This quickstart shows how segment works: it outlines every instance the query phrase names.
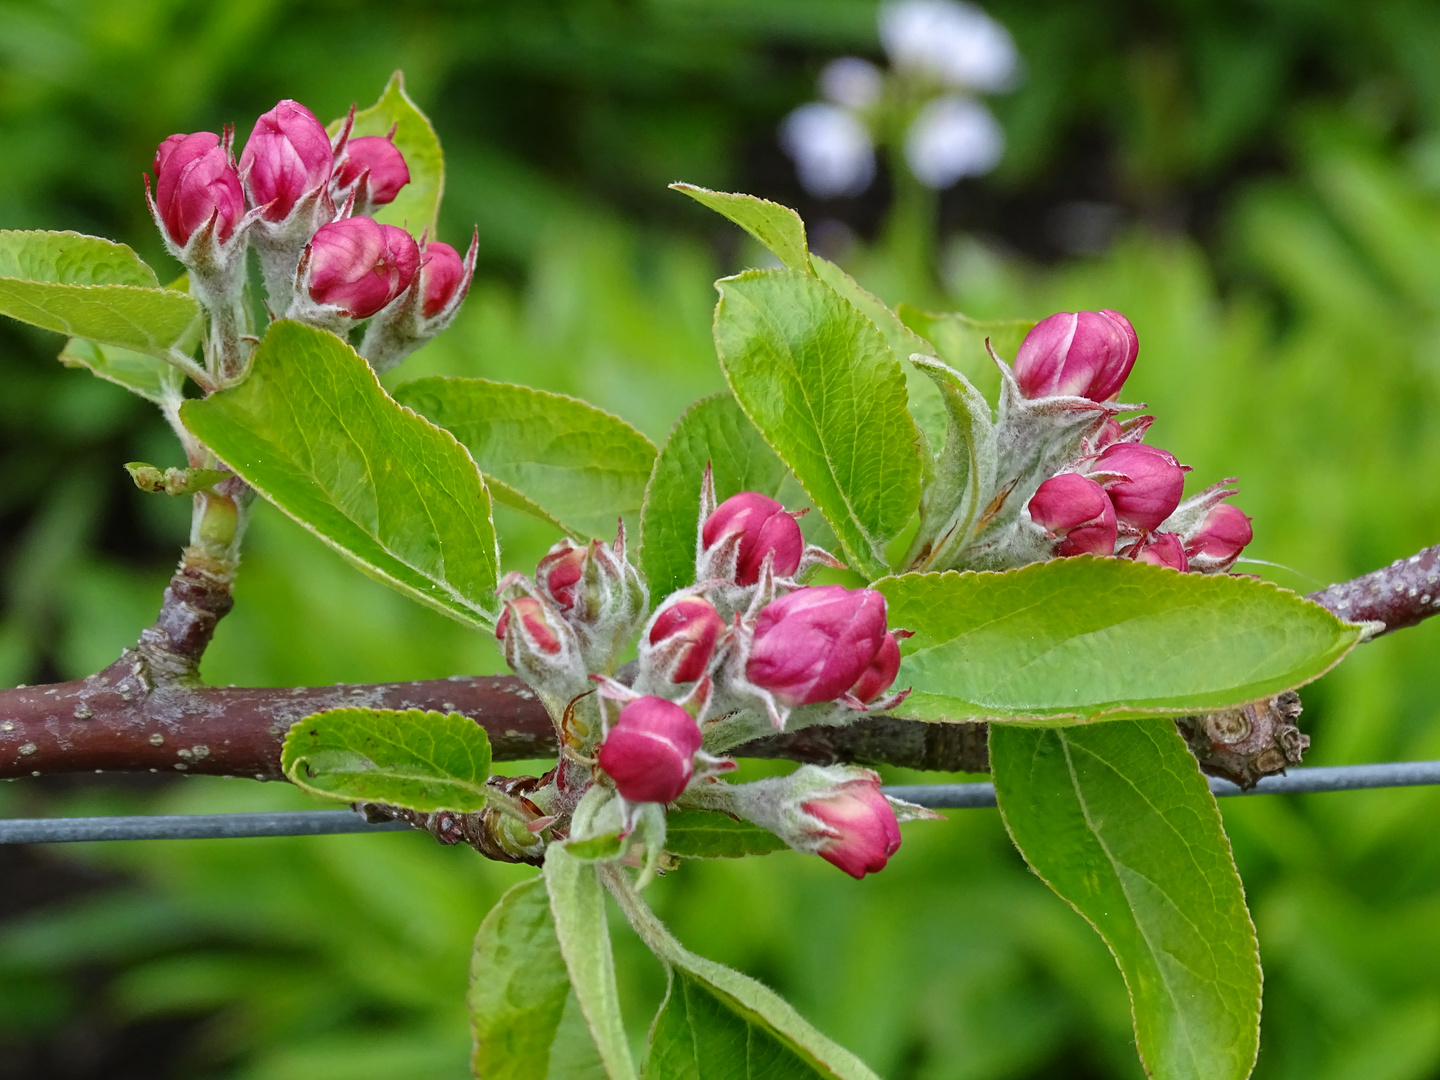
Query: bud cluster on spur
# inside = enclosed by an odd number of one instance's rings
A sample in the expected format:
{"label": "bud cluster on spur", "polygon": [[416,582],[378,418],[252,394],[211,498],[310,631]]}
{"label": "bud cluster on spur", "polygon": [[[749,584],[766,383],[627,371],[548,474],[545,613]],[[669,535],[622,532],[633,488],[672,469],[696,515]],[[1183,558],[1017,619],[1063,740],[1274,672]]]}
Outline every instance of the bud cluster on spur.
{"label": "bud cluster on spur", "polygon": [[1001,372],[1001,395],[996,415],[959,373],[919,353],[913,359],[928,375],[961,386],[977,448],[974,467],[979,478],[978,493],[966,491],[955,506],[922,507],[923,522],[906,561],[912,570],[1003,569],[1052,558],[1085,554],[1131,559],[1187,572],[1228,573],[1253,535],[1248,516],[1224,500],[1238,491],[1228,479],[1184,500],[1185,467],[1170,452],[1143,442],[1154,417],[1119,418],[1142,407],[1117,402],[1139,354],[1139,340],[1127,317],[1114,310],[1054,313],[1031,328],[1010,365],[991,353]]}
{"label": "bud cluster on spur", "polygon": [[237,161],[234,154],[234,130],[172,135],[159,145],[153,163],[155,180],[145,177],[147,201],[169,251],[186,267],[190,290],[211,314],[217,355],[223,358],[222,382],[235,379],[243,369],[246,342],[253,340],[245,288],[246,253],[252,246],[258,255],[270,316],[296,319],[344,336],[368,319],[359,350],[379,373],[393,366],[452,322],[474,276],[478,236],[463,259],[454,247],[375,220],[370,214],[393,201],[412,178],[403,153],[390,135],[353,137],[354,108],[333,137],[307,107],[286,99],[258,119]]}
{"label": "bud cluster on spur", "polygon": [[736,785],[720,779],[736,765],[725,753],[762,735],[817,724],[840,725],[902,701],[906,692],[891,692],[900,666],[899,631],[887,626],[885,597],[872,589],[804,585],[800,579],[815,565],[844,566],[828,553],[805,542],[795,514],[762,493],[739,492],[718,505],[709,468],[703,477],[696,545],[696,581],[651,605],[646,585],[628,557],[623,523],[615,543],[561,541],[540,561],[533,579],[512,573],[500,586],[505,608],[495,628],[509,666],[535,691],[555,722],[562,760],[527,797],[521,848],[553,841],[646,865],[647,876],[663,866],[666,814],[670,808],[714,809],[762,825],[797,850],[820,855],[855,877],[881,869],[900,844],[898,823],[930,812],[884,796],[875,773],[855,767],[802,768],[789,777]]}

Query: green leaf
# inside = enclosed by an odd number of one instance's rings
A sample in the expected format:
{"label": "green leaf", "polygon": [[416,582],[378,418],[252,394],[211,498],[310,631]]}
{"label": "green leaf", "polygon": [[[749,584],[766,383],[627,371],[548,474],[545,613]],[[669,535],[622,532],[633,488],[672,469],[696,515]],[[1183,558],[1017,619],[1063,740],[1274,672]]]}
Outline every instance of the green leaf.
{"label": "green leaf", "polygon": [[766,854],[784,849],[786,845],[778,836],[755,824],[715,811],[688,809],[671,811],[667,817],[666,850],[679,857],[700,858],[736,858]]}
{"label": "green leaf", "polygon": [[1035,872],[1095,927],[1115,956],[1131,996],[1137,1046],[1149,1074],[1161,1080],[1242,1080],[1249,1075],[1258,1050],[1261,974],[1255,933],[1214,798],[1171,720],[1151,720],[1078,728],[1031,729],[1000,725],[990,729],[990,759],[1001,813],[1012,838]]}
{"label": "green leaf", "polygon": [[670,188],[687,195],[737,224],[770,251],[789,269],[810,272],[809,256],[804,223],[798,213],[791,208],[747,194],[718,192],[686,183],[673,183]]}
{"label": "green leaf", "polygon": [[475,1041],[472,1065],[475,1076],[491,1080],[588,1080],[605,1076],[602,1062],[580,1016],[554,926],[544,879],[537,876],[513,886],[487,915],[476,936],[468,998]]}
{"label": "green leaf", "polygon": [[355,802],[376,802],[424,812],[447,810],[463,814],[479,811],[485,806],[491,754],[488,736],[475,721],[458,713],[341,708],[314,714],[291,725],[282,748],[282,769],[292,782],[313,794]]}
{"label": "green leaf", "polygon": [[[403,72],[395,71],[375,105],[355,113],[352,137],[385,136],[394,128],[394,143],[404,156],[411,177],[392,203],[377,209],[373,216],[380,222],[405,228],[418,238],[427,229],[431,239],[436,239],[438,212],[444,189],[444,159],[438,138],[429,120],[406,93]],[[331,123],[327,129],[333,137],[343,125],[343,119]]]}
{"label": "green leaf", "polygon": [[182,406],[184,424],[251,486],[370,575],[473,627],[493,624],[498,556],[489,495],[475,463],[453,436],[394,402],[381,388],[370,366],[339,338],[290,320],[276,321],[255,354],[250,374],[240,386]]}
{"label": "green leaf", "polygon": [[776,498],[790,473],[729,394],[722,394],[700,400],[680,416],[657,458],[646,490],[642,515],[640,566],[652,593],[657,599],[694,583],[700,493],[705,465],[711,464],[717,499],[722,501],[742,491],[754,491]]}
{"label": "green leaf", "polygon": [[918,501],[920,480],[917,429],[908,411],[903,371],[873,323],[824,283],[797,270],[751,271],[716,283],[722,295],[715,316],[715,338],[722,366],[740,406],[796,477],[832,527],[854,568],[872,577],[884,573],[884,547],[912,518]]}
{"label": "green leaf", "polygon": [[1271,584],[1241,577],[1189,574],[1124,560],[1085,556],[1044,562],[1002,573],[907,574],[875,583],[889,601],[889,624],[916,632],[902,644],[903,663],[896,686],[915,688],[895,714],[923,720],[1010,719],[1056,723],[1207,712],[1265,698],[1316,679],[1344,657],[1359,639],[1360,630],[1294,593]]}
{"label": "green leaf", "polygon": [[613,538],[618,517],[638,514],[657,450],[643,435],[621,420],[585,402],[564,395],[480,379],[432,377],[407,383],[394,390],[395,399],[456,436],[484,473],[495,498],[540,517],[579,538]]}
{"label": "green leaf", "polygon": [[1012,362],[1024,337],[1035,324],[1033,320],[1011,320],[979,321],[960,313],[926,313],[902,303],[898,308],[898,316],[906,326],[934,345],[933,352],[943,361],[962,374],[992,402],[998,399],[1000,380],[998,370],[985,346],[987,338],[998,355]]}
{"label": "green leaf", "polygon": [[636,1080],[636,1071],[630,1055],[620,1010],[613,958],[605,915],[603,890],[594,863],[576,858],[558,844],[551,844],[545,854],[544,873],[555,930],[577,1001],[611,1080]]}
{"label": "green leaf", "polygon": [[86,369],[101,378],[121,386],[163,408],[177,408],[183,399],[185,375],[178,367],[158,357],[111,345],[102,345],[83,338],[70,338],[59,356],[60,362],[68,367]]}
{"label": "green leaf", "polygon": [[[0,313],[40,327],[106,345],[162,357],[178,342],[196,329],[200,316],[200,306],[183,291],[161,288],[153,271],[127,246],[73,232],[0,231]],[[153,377],[140,375],[134,362],[121,361],[119,376],[103,375],[139,393],[138,384],[152,390]],[[81,354],[74,362],[96,369]]]}

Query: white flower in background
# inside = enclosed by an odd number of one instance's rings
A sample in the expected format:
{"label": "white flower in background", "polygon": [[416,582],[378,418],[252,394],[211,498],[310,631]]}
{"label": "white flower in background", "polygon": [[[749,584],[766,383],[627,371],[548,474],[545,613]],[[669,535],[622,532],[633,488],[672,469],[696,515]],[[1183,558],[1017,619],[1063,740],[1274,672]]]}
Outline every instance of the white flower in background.
{"label": "white flower in background", "polygon": [[840,106],[823,103],[810,103],[795,109],[783,123],[780,131],[781,145],[795,162],[800,181],[806,190],[819,197],[830,197],[859,194],[868,187],[875,174],[875,161],[872,141],[867,127],[855,114]]}
{"label": "white flower in background", "polygon": [[1004,134],[998,122],[988,109],[973,99],[959,96],[943,96],[926,104],[908,131],[904,148],[906,160],[918,180],[929,187],[939,189],[949,187],[963,177],[982,175],[992,169],[999,161],[1004,149]]}
{"label": "white flower in background", "polygon": [[879,14],[879,30],[882,43],[896,69],[931,75],[949,86],[992,93],[1011,89],[1020,62],[1014,42],[1006,28],[974,5],[953,0],[902,0],[884,5]]}
{"label": "white flower in background", "polygon": [[[846,57],[832,61],[820,72],[819,88],[826,101],[806,104],[793,111],[780,126],[780,143],[795,163],[800,182],[811,194],[822,198],[863,193],[875,176],[874,133],[885,139],[896,122],[885,123],[885,111],[919,109],[904,135],[904,157],[915,177],[928,188],[947,188],[963,177],[985,174],[997,164],[1004,150],[1004,132],[989,110],[969,94],[1002,92],[1013,85],[1020,68],[1018,52],[1008,30],[975,5],[954,0],[897,0],[884,5],[879,12],[879,36],[893,66],[888,73],[865,59]],[[900,93],[887,96],[887,81],[892,81]],[[946,86],[949,91],[925,101]]]}

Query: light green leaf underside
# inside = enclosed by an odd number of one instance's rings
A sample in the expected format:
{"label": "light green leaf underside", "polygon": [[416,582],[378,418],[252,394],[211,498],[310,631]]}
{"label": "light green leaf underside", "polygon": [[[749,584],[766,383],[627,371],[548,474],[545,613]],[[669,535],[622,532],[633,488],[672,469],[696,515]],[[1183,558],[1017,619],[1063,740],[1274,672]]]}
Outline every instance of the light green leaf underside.
{"label": "light green leaf underside", "polygon": [[904,659],[896,685],[914,690],[895,714],[922,720],[1029,719],[1052,723],[1211,711],[1267,697],[1316,679],[1343,657],[1358,640],[1360,630],[1296,594],[1267,583],[1237,577],[1185,574],[1131,561],[1084,557],[1040,563],[1006,573],[914,574],[884,579],[874,586],[888,598],[890,625],[916,631],[902,646]]}
{"label": "light green leaf underside", "polygon": [[898,316],[906,326],[933,344],[935,355],[963,375],[992,402],[998,401],[1000,382],[999,373],[985,346],[987,338],[1000,358],[1012,362],[1024,337],[1035,324],[1029,320],[978,321],[960,313],[926,313],[902,303],[898,308]]}
{"label": "light green leaf underside", "polygon": [[655,462],[645,494],[642,516],[640,565],[653,596],[658,598],[694,583],[700,488],[706,463],[711,463],[718,500],[722,501],[742,491],[753,491],[777,498],[790,473],[731,396],[724,394],[703,399],[690,407],[676,423]]}
{"label": "light green leaf underside", "polygon": [[[396,71],[374,106],[356,112],[352,137],[385,136],[395,127],[394,143],[404,156],[411,178],[392,203],[377,210],[374,215],[376,220],[405,228],[418,238],[424,230],[429,230],[430,239],[438,239],[436,232],[438,212],[444,189],[444,162],[439,140],[429,120],[405,92],[403,72]],[[333,137],[344,121],[338,120],[329,125],[329,132]]]}
{"label": "light green leaf underside", "polygon": [[368,364],[336,336],[284,319],[273,325],[255,355],[249,376],[236,388],[182,406],[186,426],[261,494],[374,577],[472,626],[490,626],[495,616],[498,557],[489,496],[475,463],[453,436],[393,401],[381,388]]}
{"label": "light green leaf underside", "polygon": [[604,896],[594,863],[571,856],[562,845],[552,843],[545,853],[544,874],[555,930],[576,999],[611,1080],[635,1080],[636,1072],[629,1050],[620,1009],[613,958],[605,915]]}
{"label": "light green leaf underside", "polygon": [[789,269],[810,272],[805,224],[797,212],[785,206],[747,194],[724,193],[685,183],[670,184],[672,189],[687,195],[737,224],[764,246]]}
{"label": "light green leaf underside", "polygon": [[537,876],[513,886],[487,915],[476,936],[468,998],[475,1041],[472,1066],[475,1076],[491,1080],[602,1080],[605,1071],[578,1008],[556,934],[544,880]]}
{"label": "light green leaf underside", "polygon": [[59,361],[67,367],[87,369],[97,376],[121,386],[157,405],[177,407],[183,396],[184,374],[175,366],[154,356],[111,345],[103,345],[81,338],[71,338],[59,356]]}
{"label": "light green leaf underside", "polygon": [[578,399],[525,387],[476,379],[433,377],[407,383],[394,390],[395,399],[453,434],[467,449],[489,481],[496,498],[541,517],[578,538],[614,538],[618,517],[625,515],[635,524],[657,451],[645,437],[623,421]]}
{"label": "light green leaf underside", "polygon": [[0,278],[20,279],[40,283],[81,286],[114,285],[151,289],[159,289],[159,281],[151,268],[127,245],[70,231],[57,232],[0,230]]}
{"label": "light green leaf underside", "polygon": [[1032,729],[1008,726],[990,728],[990,758],[1001,812],[1012,838],[1034,870],[1097,929],[1117,959],[1131,997],[1138,1049],[1150,1075],[1160,1080],[1242,1080],[1249,1075],[1258,1049],[1261,976],[1256,938],[1215,801],[1172,721],[1146,720],[1079,728]]}
{"label": "light green leaf underside", "polygon": [[787,845],[775,834],[750,822],[736,819],[726,814],[713,811],[689,809],[671,811],[667,816],[665,849],[676,856],[695,858],[735,858],[765,854],[784,849]]}
{"label": "light green leaf underside", "polygon": [[342,708],[318,713],[295,723],[288,732],[282,749],[282,768],[290,780],[311,793],[352,802],[377,802],[429,813],[441,810],[470,813],[484,809],[491,758],[490,742],[483,728],[459,713]]}
{"label": "light green leaf underside", "polygon": [[884,572],[883,548],[910,520],[918,501],[920,477],[917,430],[908,411],[904,373],[874,324],[824,283],[798,270],[752,271],[720,281],[714,333],[721,364],[737,400],[754,425],[786,464],[832,527],[854,568],[873,577]]}

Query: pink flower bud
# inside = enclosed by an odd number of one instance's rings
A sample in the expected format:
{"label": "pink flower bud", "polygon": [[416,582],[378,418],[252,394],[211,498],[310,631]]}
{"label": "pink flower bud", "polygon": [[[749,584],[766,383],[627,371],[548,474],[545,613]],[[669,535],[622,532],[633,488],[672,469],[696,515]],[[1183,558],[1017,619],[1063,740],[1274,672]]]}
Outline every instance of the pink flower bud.
{"label": "pink flower bud", "polygon": [[1203,555],[1211,557],[1221,563],[1232,563],[1253,538],[1253,530],[1250,523],[1251,519],[1236,507],[1222,503],[1211,510],[1185,545],[1185,551],[1191,558]]}
{"label": "pink flower bud", "polygon": [[254,205],[265,207],[263,217],[272,223],[284,220],[301,198],[329,181],[333,165],[333,155],[329,138],[324,127],[306,107],[287,98],[258,119],[240,158],[240,173]]}
{"label": "pink flower bud", "polygon": [[776,576],[787,577],[797,571],[804,549],[804,541],[796,519],[777,501],[753,492],[741,492],[724,501],[705,521],[702,531],[702,545],[707,551],[725,536],[740,533],[735,580],[739,585],[753,585],[758,581],[760,570],[766,556],[773,554],[773,569]]}
{"label": "pink flower bud", "polygon": [[218,135],[207,131],[186,135],[172,135],[159,145],[154,160],[156,179],[156,210],[170,240],[179,247],[184,247],[192,234],[212,219],[216,219],[216,239],[222,242],[229,239],[244,212],[244,200],[239,178],[229,162]]}
{"label": "pink flower bud", "polygon": [[613,780],[621,796],[631,802],[671,803],[684,791],[694,772],[693,758],[701,746],[702,738],[698,725],[682,707],[664,698],[646,696],[635,699],[623,707],[600,748],[598,758],[599,765]]}
{"label": "pink flower bud", "polygon": [[899,826],[893,809],[880,789],[879,777],[871,773],[871,778],[853,780],[841,786],[832,794],[803,803],[801,808],[822,822],[830,838],[822,842],[817,853],[838,868],[858,879],[867,873],[880,871],[901,845]]}
{"label": "pink flower bud", "polygon": [[537,566],[536,584],[555,604],[560,611],[568,612],[575,605],[575,587],[584,574],[587,552],[586,548],[574,546],[567,541],[562,541],[551,548]]}
{"label": "pink flower bud", "polygon": [[869,666],[851,690],[851,694],[862,703],[868,704],[879,698],[894,682],[897,676],[901,660],[898,644],[894,634],[887,632],[878,651]]}
{"label": "pink flower bud", "polygon": [[1028,510],[1033,521],[1062,540],[1056,549],[1056,555],[1067,556],[1087,553],[1104,556],[1113,555],[1117,536],[1116,512],[1104,489],[1094,481],[1075,473],[1064,473],[1051,478],[1042,483],[1028,504]]}
{"label": "pink flower bud", "polygon": [[429,242],[424,251],[424,263],[421,269],[423,288],[423,315],[427,318],[433,318],[449,304],[466,276],[463,259],[452,246],[441,242]]}
{"label": "pink flower bud", "polygon": [[1144,540],[1134,554],[1136,561],[1170,568],[1182,572],[1188,572],[1189,562],[1184,548],[1178,535],[1170,532],[1155,533]]}
{"label": "pink flower bud", "polygon": [[651,646],[664,646],[670,662],[669,678],[676,683],[694,682],[703,676],[715,650],[716,643],[726,625],[712,604],[700,597],[686,597],[661,609],[652,624],[648,639]]}
{"label": "pink flower bud", "polygon": [[1019,348],[1013,367],[1015,377],[1022,393],[1028,398],[1061,395],[1081,396],[1096,401],[1112,400],[1117,396],[1132,368],[1138,354],[1138,339],[1129,321],[1117,311],[1103,310],[1096,312],[1059,312],[1041,321],[1029,332]]}
{"label": "pink flower bud", "polygon": [[400,191],[411,179],[403,154],[387,136],[366,136],[351,139],[346,143],[345,158],[336,177],[338,187],[345,189],[356,183],[368,171],[367,196],[371,206],[386,205],[393,201]]}
{"label": "pink flower bud", "polygon": [[395,226],[383,225],[367,217],[352,217],[324,225],[315,233],[308,248],[309,296],[317,303],[335,305],[352,318],[363,319],[375,314],[408,288],[418,268],[419,252],[416,243],[406,231]]}
{"label": "pink flower bud", "polygon": [[540,602],[529,596],[522,596],[508,601],[495,627],[496,638],[505,642],[511,624],[512,614],[518,617],[526,636],[536,649],[549,655],[558,655],[562,648],[562,643],[554,629],[548,624],[543,607]]}
{"label": "pink flower bud", "polygon": [[1112,472],[1124,474],[1127,479],[1109,481],[1104,484],[1118,520],[1141,530],[1154,530],[1178,507],[1183,491],[1185,469],[1166,451],[1142,443],[1118,443],[1107,447],[1099,456],[1092,468],[1098,472]]}
{"label": "pink flower bud", "polygon": [[883,595],[870,589],[848,590],[839,585],[803,588],[774,600],[759,613],[745,676],[754,685],[770,691],[779,702],[791,707],[837,699],[859,683],[883,647],[886,636],[886,607]]}

